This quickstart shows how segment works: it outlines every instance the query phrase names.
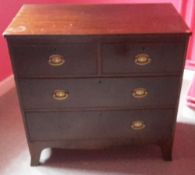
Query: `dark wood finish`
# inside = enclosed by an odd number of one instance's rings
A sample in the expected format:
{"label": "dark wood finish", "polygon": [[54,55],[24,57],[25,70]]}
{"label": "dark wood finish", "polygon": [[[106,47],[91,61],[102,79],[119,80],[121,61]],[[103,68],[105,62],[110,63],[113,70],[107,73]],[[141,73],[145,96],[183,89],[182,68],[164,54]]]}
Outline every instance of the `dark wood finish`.
{"label": "dark wood finish", "polygon": [[29,144],[29,148],[31,156],[31,163],[30,161],[31,166],[35,166],[39,165],[39,161],[41,153],[41,152],[44,148],[39,146],[38,144],[31,142]]}
{"label": "dark wood finish", "polygon": [[[76,44],[68,44],[56,45],[52,43],[52,45],[25,45],[17,45],[12,48],[14,57],[14,63],[16,67],[16,76],[20,77],[24,75],[27,76],[57,76],[70,75],[74,76],[96,75],[97,69],[96,71],[96,66],[97,55],[96,46],[94,43],[80,44],[74,43]],[[63,56],[65,61],[63,65],[57,66],[53,66],[48,63],[50,56],[55,54]]]}
{"label": "dark wood finish", "polygon": [[159,146],[161,146],[162,154],[165,161],[171,161],[172,159],[172,155],[173,143],[173,139],[170,139],[170,138],[166,140]]}
{"label": "dark wood finish", "polygon": [[[22,100],[24,105],[24,109],[62,109],[67,108],[106,107],[125,107],[129,108],[144,107],[148,107],[171,106],[175,106],[178,95],[178,89],[179,77],[142,78],[124,78],[94,79],[47,79],[19,80],[19,84],[21,95]],[[53,97],[53,92],[57,89],[64,90],[69,92],[68,98],[64,100],[55,100]],[[132,95],[134,88],[145,88],[148,92],[147,96],[140,98],[136,98]]]}
{"label": "dark wood finish", "polygon": [[[12,46],[13,54],[15,58],[14,63],[18,72],[15,72],[16,76],[21,77],[25,75],[27,77],[43,77],[81,76],[92,75],[97,76],[97,71],[99,70],[98,76],[117,74],[137,74],[152,73],[156,72],[161,74],[180,73],[182,69],[183,64],[182,55],[185,50],[185,45],[183,42],[165,43],[158,43],[160,42],[152,43],[145,42],[134,44],[129,41],[129,43],[123,42],[124,43],[118,42],[109,44],[103,41],[102,41],[99,47],[98,44],[91,43],[83,44],[85,43],[72,44],[62,43],[59,45],[40,45],[34,44],[30,45],[20,45]],[[147,65],[143,66],[137,65],[135,62],[135,56],[140,53],[145,53],[149,54],[151,58],[151,62]],[[63,56],[65,60],[64,64],[60,66],[52,66],[48,64],[49,57],[54,54],[58,54]],[[98,61],[97,55],[98,49],[102,60],[102,65],[95,63]],[[32,52],[34,54],[28,54]],[[36,68],[36,72],[34,71]]]}
{"label": "dark wood finish", "polygon": [[[181,42],[170,43],[168,42],[164,43],[160,42],[152,43],[145,42],[141,43],[123,43],[119,42],[121,43],[113,43],[103,44],[102,47],[102,51],[103,73],[108,74],[124,74],[131,73],[129,74],[135,73],[139,74],[138,73],[142,74],[152,72],[153,74],[157,72],[163,72],[164,74],[172,72],[179,72],[182,70],[183,62],[182,58],[185,51],[185,43]],[[140,54],[145,53],[150,56],[151,62],[145,65],[139,65],[135,63],[136,55]]]}
{"label": "dark wood finish", "polygon": [[12,22],[8,28],[5,32],[4,35],[8,36],[13,35],[99,35],[122,34],[149,34],[153,33],[160,34],[167,34],[165,33],[173,34],[190,33],[189,29],[182,20],[182,19],[174,8],[171,4],[123,4],[101,5],[55,5],[24,5],[19,12],[16,18]]}
{"label": "dark wood finish", "polygon": [[[184,63],[188,40],[191,33],[186,25],[171,4],[118,4],[114,5],[24,5],[3,34],[7,40],[16,82],[19,100],[31,156],[31,165],[38,165],[41,151],[46,147],[75,149],[79,148],[86,149],[93,149],[132,144],[157,144],[161,147],[164,160],[171,160],[174,135]],[[143,66],[135,65],[135,55],[142,53],[147,53],[151,59],[150,64]],[[65,58],[65,63],[55,67],[48,64],[48,59],[52,54]],[[143,88],[147,90],[143,94],[148,96],[136,100],[132,95],[134,88]],[[65,90],[58,93],[58,99],[53,94],[54,90]],[[131,130],[140,126],[143,130]],[[65,98],[65,93],[68,98],[64,100],[58,100]]]}
{"label": "dark wood finish", "polygon": [[[125,138],[129,140],[159,140],[168,139],[171,132],[171,126],[174,121],[172,117],[174,114],[174,110],[149,110],[139,110],[111,111],[94,111],[72,112],[34,112],[26,113],[27,121],[27,125],[29,129],[30,139],[31,141],[52,140],[79,139],[104,139]],[[138,120],[142,120],[146,125],[144,129],[136,130],[132,129],[131,126],[132,122]]]}

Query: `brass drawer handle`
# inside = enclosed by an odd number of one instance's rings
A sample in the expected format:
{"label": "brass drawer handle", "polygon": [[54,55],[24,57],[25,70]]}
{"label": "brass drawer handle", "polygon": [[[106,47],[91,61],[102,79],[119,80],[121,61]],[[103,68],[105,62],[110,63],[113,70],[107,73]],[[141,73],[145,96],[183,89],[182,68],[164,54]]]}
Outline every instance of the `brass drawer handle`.
{"label": "brass drawer handle", "polygon": [[135,56],[135,64],[142,66],[146,65],[150,63],[151,63],[151,59],[149,55],[145,53],[141,53]]}
{"label": "brass drawer handle", "polygon": [[131,128],[134,130],[141,130],[145,128],[146,126],[144,122],[145,121],[137,120],[135,122],[134,120],[131,124]]}
{"label": "brass drawer handle", "polygon": [[56,100],[64,100],[68,98],[69,94],[69,92],[64,90],[54,90],[53,94],[53,98]]}
{"label": "brass drawer handle", "polygon": [[147,96],[148,95],[148,91],[144,88],[135,88],[134,90],[133,88],[132,95],[134,98],[143,98]]}
{"label": "brass drawer handle", "polygon": [[65,62],[65,60],[63,56],[62,55],[54,54],[50,56],[48,62],[51,66],[57,66],[55,67],[63,65]]}

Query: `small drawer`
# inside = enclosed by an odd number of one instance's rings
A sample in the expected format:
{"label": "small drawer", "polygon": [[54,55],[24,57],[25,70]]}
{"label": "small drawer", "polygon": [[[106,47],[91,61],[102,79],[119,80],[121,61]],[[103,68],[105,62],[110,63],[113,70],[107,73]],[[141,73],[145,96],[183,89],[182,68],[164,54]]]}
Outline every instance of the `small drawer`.
{"label": "small drawer", "polygon": [[27,126],[31,140],[48,140],[71,139],[121,139],[125,138],[129,140],[147,140],[164,139],[170,136],[175,117],[175,110],[148,110],[144,110],[114,111],[98,111],[64,112],[30,112],[26,113]]}
{"label": "small drawer", "polygon": [[139,43],[135,44],[127,43],[113,43],[103,44],[102,46],[103,74],[114,74],[118,73],[121,74],[125,74],[132,73],[130,74],[156,73],[166,74],[167,73],[177,73],[182,71],[183,67],[185,48],[183,43],[177,42],[179,43]]}
{"label": "small drawer", "polygon": [[96,75],[96,47],[94,44],[80,43],[77,44],[75,43],[56,45],[53,42],[53,45],[34,45],[20,46],[22,45],[12,47],[13,58],[12,59],[14,63],[16,76],[21,77],[29,77],[33,76],[38,77],[44,76],[48,77],[69,76]]}
{"label": "small drawer", "polygon": [[120,78],[84,79],[38,79],[26,80],[28,79],[19,80],[19,87],[21,94],[21,98],[25,109],[40,109],[44,108],[55,109],[75,108],[100,107],[125,107],[130,108],[158,106],[163,106],[176,105],[178,98],[179,77],[162,77],[160,78],[126,78],[118,79]]}

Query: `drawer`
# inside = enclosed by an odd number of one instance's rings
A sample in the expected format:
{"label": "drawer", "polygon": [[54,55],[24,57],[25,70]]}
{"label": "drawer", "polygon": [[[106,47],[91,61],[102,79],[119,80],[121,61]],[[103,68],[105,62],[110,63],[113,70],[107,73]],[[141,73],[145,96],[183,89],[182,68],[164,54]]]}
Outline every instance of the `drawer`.
{"label": "drawer", "polygon": [[184,44],[179,42],[177,43],[172,43],[167,42],[163,43],[139,43],[135,44],[127,43],[112,43],[102,44],[103,73],[108,74],[114,74],[118,73],[125,74],[132,73],[136,74],[145,73],[159,73],[164,74],[172,72],[173,73],[180,72],[183,70],[183,66],[185,49]]}
{"label": "drawer", "polygon": [[77,76],[88,75],[96,74],[96,47],[94,44],[80,43],[76,44],[75,42],[70,44],[52,45],[34,45],[20,46],[22,45],[12,47],[12,57],[15,67],[16,76],[23,77],[35,76],[39,77],[44,76],[49,76],[53,77],[62,76],[69,76],[73,75]]}
{"label": "drawer", "polygon": [[83,79],[36,79],[26,80],[28,79],[19,80],[19,85],[21,96],[22,101],[25,109],[29,109],[34,108],[38,109],[46,108],[53,109],[57,109],[61,108],[63,109],[73,107],[71,108],[90,107],[124,107],[131,108],[153,106],[163,106],[176,105],[178,97],[180,77],[163,77],[161,78],[121,78]]}
{"label": "drawer", "polygon": [[175,111],[171,110],[132,110],[127,111],[102,111],[68,112],[34,112],[26,113],[27,125],[29,131],[30,139],[33,140],[48,140],[71,139],[107,139],[116,138],[120,139],[124,138],[135,139],[141,139],[145,140],[160,139],[167,138],[170,134],[172,130],[172,126],[175,118]]}

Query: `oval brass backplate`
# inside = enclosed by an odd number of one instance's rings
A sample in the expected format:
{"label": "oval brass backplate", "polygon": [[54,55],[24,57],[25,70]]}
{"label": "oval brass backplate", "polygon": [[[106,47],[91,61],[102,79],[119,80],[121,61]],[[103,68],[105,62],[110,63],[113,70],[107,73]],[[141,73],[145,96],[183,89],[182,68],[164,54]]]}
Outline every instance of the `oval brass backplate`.
{"label": "oval brass backplate", "polygon": [[64,100],[68,98],[69,96],[69,92],[64,90],[54,90],[53,94],[53,98],[56,100]]}
{"label": "oval brass backplate", "polygon": [[151,63],[151,59],[149,55],[145,53],[139,53],[141,54],[137,54],[135,57],[135,64],[142,66],[143,66],[147,65]]}
{"label": "oval brass backplate", "polygon": [[135,88],[134,90],[133,88],[132,95],[134,98],[143,98],[147,96],[148,95],[148,91],[144,88]]}
{"label": "oval brass backplate", "polygon": [[55,67],[63,65],[65,62],[65,60],[63,56],[62,55],[54,54],[50,56],[48,62],[50,65]]}
{"label": "oval brass backplate", "polygon": [[144,122],[145,121],[137,120],[135,122],[134,120],[131,124],[131,128],[134,130],[141,130],[145,128],[146,126]]}

